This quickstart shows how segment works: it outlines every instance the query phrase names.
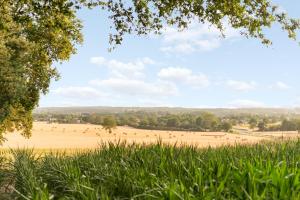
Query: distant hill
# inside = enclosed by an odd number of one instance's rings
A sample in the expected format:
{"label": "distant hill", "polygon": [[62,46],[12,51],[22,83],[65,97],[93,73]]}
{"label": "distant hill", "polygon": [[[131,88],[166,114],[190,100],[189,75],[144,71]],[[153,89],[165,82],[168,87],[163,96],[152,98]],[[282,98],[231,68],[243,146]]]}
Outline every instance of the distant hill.
{"label": "distant hill", "polygon": [[50,107],[38,108],[33,112],[36,114],[81,114],[86,113],[109,114],[131,112],[145,112],[168,113],[172,114],[183,113],[194,113],[209,112],[219,116],[238,115],[245,114],[265,116],[283,115],[287,116],[288,115],[300,115],[300,108],[239,108],[235,109],[223,108],[193,108],[171,107],[113,107],[97,106],[95,107]]}

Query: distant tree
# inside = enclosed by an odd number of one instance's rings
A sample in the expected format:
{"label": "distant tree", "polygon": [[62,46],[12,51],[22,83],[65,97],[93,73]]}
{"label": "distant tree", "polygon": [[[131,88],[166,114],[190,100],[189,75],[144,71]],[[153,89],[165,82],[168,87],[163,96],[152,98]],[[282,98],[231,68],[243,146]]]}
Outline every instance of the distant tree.
{"label": "distant tree", "polygon": [[112,133],[112,129],[116,128],[116,124],[117,126],[115,118],[112,116],[106,116],[105,118],[104,116],[103,123],[102,122],[103,129],[104,129],[110,133]]}
{"label": "distant tree", "polygon": [[200,116],[196,118],[196,124],[199,128],[200,127],[202,126],[203,120],[202,116]]}
{"label": "distant tree", "polygon": [[86,119],[88,123],[95,124],[99,125],[100,124],[103,122],[102,116],[101,116],[98,114],[90,114]]}
{"label": "distant tree", "polygon": [[184,130],[187,130],[193,128],[193,125],[191,121],[186,118],[182,118],[184,119],[181,119],[180,124],[180,128]]}
{"label": "distant tree", "polygon": [[149,116],[148,118],[150,128],[151,127],[156,127],[158,124],[157,116],[153,115],[155,116]]}
{"label": "distant tree", "polygon": [[299,134],[300,132],[300,119],[298,118],[299,119],[295,119],[296,126],[296,130],[297,130]]}
{"label": "distant tree", "polygon": [[266,117],[262,119],[264,120],[263,121],[266,125],[270,123],[270,119]]}
{"label": "distant tree", "polygon": [[129,121],[129,120],[128,116],[124,115],[123,115],[119,117],[117,121],[118,121],[118,125],[122,126],[127,125],[128,125]]}
{"label": "distant tree", "polygon": [[137,127],[139,124],[139,119],[138,118],[134,116],[130,116],[128,120],[128,125],[133,127]]}
{"label": "distant tree", "polygon": [[149,125],[149,121],[147,117],[144,117],[140,120],[139,125],[139,126],[144,127],[150,126]]}
{"label": "distant tree", "polygon": [[226,122],[222,122],[220,126],[221,130],[226,131],[224,132],[229,132],[232,128],[232,124],[230,122],[224,121]]}
{"label": "distant tree", "polygon": [[281,127],[281,131],[294,131],[298,130],[298,124],[296,120],[290,120],[284,119],[282,122]]}
{"label": "distant tree", "polygon": [[171,116],[167,121],[167,126],[170,127],[177,127],[179,124],[179,120],[177,116]]}
{"label": "distant tree", "polygon": [[257,124],[258,122],[256,118],[252,117],[249,121],[249,122],[250,129],[253,129],[257,127]]}
{"label": "distant tree", "polygon": [[218,123],[218,119],[214,114],[210,113],[203,113],[202,116],[202,123],[201,127],[204,129],[209,130],[214,130],[216,127]]}
{"label": "distant tree", "polygon": [[265,131],[267,126],[268,125],[264,122],[266,121],[262,121],[258,123],[258,127],[259,131]]}

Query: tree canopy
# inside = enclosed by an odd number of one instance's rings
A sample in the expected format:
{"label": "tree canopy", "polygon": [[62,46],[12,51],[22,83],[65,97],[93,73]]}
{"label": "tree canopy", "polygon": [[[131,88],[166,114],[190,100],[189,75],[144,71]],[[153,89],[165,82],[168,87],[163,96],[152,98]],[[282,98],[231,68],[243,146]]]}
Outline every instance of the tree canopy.
{"label": "tree canopy", "polygon": [[117,124],[115,118],[112,116],[106,116],[103,120],[103,124],[102,122],[103,129],[104,129],[110,133],[112,133],[112,129],[116,128]]}
{"label": "tree canopy", "polygon": [[32,127],[32,111],[38,104],[40,95],[47,93],[51,79],[59,77],[54,65],[55,64],[69,59],[71,55],[76,53],[76,44],[80,44],[83,39],[81,31],[82,23],[76,16],[76,12],[83,7],[92,8],[99,7],[108,12],[112,23],[112,29],[109,39],[112,49],[123,42],[125,34],[147,35],[151,33],[160,34],[165,26],[175,26],[180,30],[187,28],[192,21],[211,24],[219,29],[221,34],[224,33],[225,22],[234,28],[241,30],[241,34],[247,37],[258,38],[264,44],[268,45],[272,43],[266,36],[264,32],[265,28],[269,28],[275,23],[279,23],[283,29],[288,33],[288,37],[296,40],[296,34],[300,26],[299,20],[290,18],[269,0],[234,0],[230,1],[208,0],[79,0],[0,0],[0,136],[3,141],[3,132],[15,130],[22,130],[24,136],[30,136],[30,131]]}

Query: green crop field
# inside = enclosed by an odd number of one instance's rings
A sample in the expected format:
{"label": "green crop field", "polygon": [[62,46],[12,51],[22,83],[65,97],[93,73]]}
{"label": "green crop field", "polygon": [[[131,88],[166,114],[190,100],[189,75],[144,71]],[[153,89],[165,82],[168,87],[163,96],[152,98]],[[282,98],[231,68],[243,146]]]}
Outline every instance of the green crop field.
{"label": "green crop field", "polygon": [[44,199],[80,199],[84,200],[105,199],[228,199],[300,199],[300,141],[289,141],[282,143],[268,143],[249,146],[242,146],[200,149],[188,146],[182,147],[165,146],[159,143],[147,146],[137,145],[115,144],[104,145],[98,149],[71,155],[56,153],[39,156],[31,150],[20,150],[12,152],[13,159],[2,157],[1,162],[0,179],[2,186],[0,191],[6,191],[10,198],[39,200]]}

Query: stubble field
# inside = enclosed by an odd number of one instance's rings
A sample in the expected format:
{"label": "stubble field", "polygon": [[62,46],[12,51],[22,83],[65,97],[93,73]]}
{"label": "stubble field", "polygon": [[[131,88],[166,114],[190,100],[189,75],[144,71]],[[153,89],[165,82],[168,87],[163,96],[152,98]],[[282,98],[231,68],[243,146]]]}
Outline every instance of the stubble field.
{"label": "stubble field", "polygon": [[18,133],[8,133],[6,136],[7,141],[0,148],[23,148],[48,149],[90,149],[97,148],[102,143],[124,141],[128,143],[147,144],[156,143],[159,139],[164,143],[181,145],[182,144],[191,145],[199,147],[216,147],[225,145],[244,144],[251,144],[266,140],[280,140],[285,139],[298,138],[298,132],[271,132],[263,133],[255,132],[247,134],[242,134],[218,132],[193,132],[171,131],[144,130],[127,127],[118,127],[111,133],[106,132],[101,126],[85,124],[50,124],[42,122],[35,122],[32,135],[28,140]]}

